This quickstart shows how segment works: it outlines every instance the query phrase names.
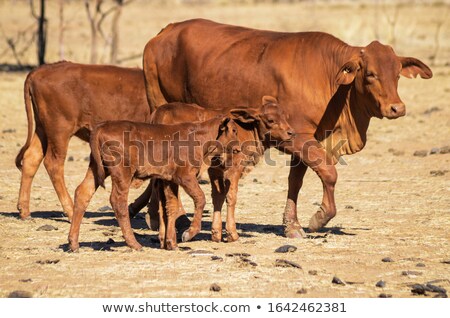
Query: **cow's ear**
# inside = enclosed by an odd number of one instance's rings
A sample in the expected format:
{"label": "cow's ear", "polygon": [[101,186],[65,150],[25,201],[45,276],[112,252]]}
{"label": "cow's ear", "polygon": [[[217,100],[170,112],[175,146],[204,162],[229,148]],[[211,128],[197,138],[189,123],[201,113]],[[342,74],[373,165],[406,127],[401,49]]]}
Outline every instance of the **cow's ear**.
{"label": "cow's ear", "polygon": [[237,108],[230,110],[230,114],[232,118],[239,122],[244,123],[253,123],[259,120],[258,111],[258,109],[250,108]]}
{"label": "cow's ear", "polygon": [[271,96],[263,96],[262,101],[262,105],[271,104],[277,104],[278,106],[278,101],[275,97]]}
{"label": "cow's ear", "polygon": [[419,60],[415,58],[409,57],[399,57],[399,59],[402,65],[402,69],[401,74],[402,75],[408,78],[414,78],[418,76],[416,75],[420,75],[420,77],[424,79],[428,79],[432,77],[433,75],[431,69],[425,64]]}
{"label": "cow's ear", "polygon": [[359,64],[356,60],[352,60],[347,62],[340,68],[340,69],[337,75],[336,76],[336,84],[339,85],[347,85],[353,82],[357,73],[359,69]]}

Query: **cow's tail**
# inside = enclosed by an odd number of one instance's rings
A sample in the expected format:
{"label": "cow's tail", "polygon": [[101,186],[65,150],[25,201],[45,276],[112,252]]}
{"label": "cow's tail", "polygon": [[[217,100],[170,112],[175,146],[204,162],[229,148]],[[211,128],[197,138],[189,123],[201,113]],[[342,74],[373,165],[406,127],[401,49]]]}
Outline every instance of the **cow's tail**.
{"label": "cow's tail", "polygon": [[91,156],[91,160],[93,160],[93,164],[94,173],[96,180],[99,186],[105,187],[104,181],[105,181],[106,176],[102,158],[101,155],[101,146],[99,142],[99,132],[97,127],[91,134],[90,140]]}
{"label": "cow's tail", "polygon": [[33,133],[33,118],[32,99],[31,94],[32,94],[30,85],[31,83],[31,72],[27,77],[24,84],[24,99],[28,125],[28,132],[27,139],[24,145],[20,150],[15,160],[16,167],[20,170],[22,169],[22,163],[24,155],[26,151],[30,146]]}

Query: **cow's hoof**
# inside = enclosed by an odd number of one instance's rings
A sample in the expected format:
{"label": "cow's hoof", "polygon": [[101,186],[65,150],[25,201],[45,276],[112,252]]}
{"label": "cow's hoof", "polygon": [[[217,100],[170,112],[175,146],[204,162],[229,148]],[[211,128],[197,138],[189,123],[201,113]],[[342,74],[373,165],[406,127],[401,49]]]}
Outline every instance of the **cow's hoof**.
{"label": "cow's hoof", "polygon": [[239,234],[238,236],[237,232],[227,232],[226,234],[227,238],[227,242],[234,242],[238,240],[239,238]]}
{"label": "cow's hoof", "polygon": [[181,238],[182,238],[182,242],[187,242],[191,240],[191,239],[195,236],[191,234],[189,230],[185,230],[187,231],[184,231]]}
{"label": "cow's hoof", "polygon": [[178,248],[177,244],[172,241],[166,241],[166,249],[169,250],[177,250]]}
{"label": "cow's hoof", "polygon": [[20,212],[19,214],[19,218],[24,221],[26,220],[30,220],[31,218],[31,214],[29,213],[24,213]]}
{"label": "cow's hoof", "polygon": [[302,228],[294,228],[290,229],[286,229],[285,231],[285,235],[287,238],[294,239],[302,239],[306,237],[306,234]]}
{"label": "cow's hoof", "polygon": [[184,214],[178,217],[175,222],[175,226],[178,233],[183,233],[190,228],[191,222],[188,217]]}
{"label": "cow's hoof", "polygon": [[133,244],[128,246],[130,247],[130,248],[135,251],[141,251],[143,250],[142,245],[138,244]]}
{"label": "cow's hoof", "polygon": [[327,224],[331,219],[327,215],[324,209],[321,207],[312,217],[309,222],[309,224],[308,228],[310,232],[316,232]]}
{"label": "cow's hoof", "polygon": [[146,213],[145,218],[146,223],[150,230],[151,229],[153,231],[158,231],[159,229],[159,219],[153,218],[151,218],[149,213]]}
{"label": "cow's hoof", "polygon": [[68,252],[73,253],[78,253],[79,251],[79,244],[69,243],[69,248]]}

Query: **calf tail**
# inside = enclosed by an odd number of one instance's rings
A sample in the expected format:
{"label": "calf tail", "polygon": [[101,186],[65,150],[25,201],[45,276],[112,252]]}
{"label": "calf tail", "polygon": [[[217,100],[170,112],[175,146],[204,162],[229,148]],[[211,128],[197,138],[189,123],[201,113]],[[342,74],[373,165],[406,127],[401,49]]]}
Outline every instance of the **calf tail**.
{"label": "calf tail", "polygon": [[101,153],[101,146],[99,142],[99,133],[97,127],[91,134],[90,141],[91,155],[91,159],[93,162],[94,166],[93,166],[95,178],[98,185],[104,188],[105,188],[105,184],[104,183],[106,176],[102,158]]}
{"label": "calf tail", "polygon": [[15,163],[16,167],[20,170],[22,169],[22,163],[25,152],[30,146],[33,133],[33,117],[32,102],[30,86],[31,82],[31,72],[27,77],[24,84],[24,96],[26,115],[27,113],[28,131],[27,138],[26,142],[19,152],[15,159]]}

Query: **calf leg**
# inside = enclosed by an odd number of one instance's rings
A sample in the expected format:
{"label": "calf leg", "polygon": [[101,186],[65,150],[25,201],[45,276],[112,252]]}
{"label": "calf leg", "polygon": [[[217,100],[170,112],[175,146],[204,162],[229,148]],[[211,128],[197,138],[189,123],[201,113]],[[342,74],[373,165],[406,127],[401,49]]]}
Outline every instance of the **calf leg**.
{"label": "calf leg", "polygon": [[238,185],[239,180],[241,176],[242,169],[236,168],[228,171],[226,184],[229,184],[227,191],[226,199],[227,203],[227,217],[226,224],[227,242],[233,242],[238,240],[239,236],[236,229],[235,214],[235,207],[237,199]]}
{"label": "calf leg", "polygon": [[288,196],[283,216],[283,223],[285,230],[285,235],[289,238],[301,238],[306,236],[298,220],[297,215],[297,205],[298,195],[303,183],[303,179],[307,169],[307,166],[298,158],[293,156],[291,163],[291,167],[288,180],[289,184],[288,191]]}
{"label": "calf leg", "polygon": [[212,241],[217,242],[221,242],[222,236],[222,224],[221,213],[222,207],[225,201],[226,196],[226,192],[224,180],[223,175],[223,171],[213,168],[209,168],[208,172],[211,183],[211,191],[213,207],[214,209],[212,221],[211,235]]}
{"label": "calf leg", "polygon": [[20,218],[24,219],[30,216],[30,199],[31,187],[33,179],[44,157],[44,152],[43,145],[40,138],[36,132],[35,133],[32,138],[29,148],[25,152],[23,157],[21,173],[21,181],[17,206],[19,213]]}
{"label": "calf leg", "polygon": [[66,157],[68,145],[69,140],[70,136],[58,136],[59,140],[49,140],[45,157],[44,164],[49,175],[55,190],[62,205],[64,213],[71,221],[73,212],[73,202],[67,190],[64,178],[64,162]]}
{"label": "calf leg", "polygon": [[90,164],[84,179],[81,183],[77,188],[75,192],[75,197],[74,212],[71,224],[68,238],[69,246],[70,250],[74,252],[79,249],[79,234],[81,222],[91,199],[99,185],[95,180],[93,170],[93,166]]}
{"label": "calf leg", "polygon": [[185,231],[182,235],[182,241],[185,242],[190,240],[201,231],[201,222],[203,210],[206,203],[205,196],[198,183],[196,176],[189,176],[184,177],[181,181],[181,185],[188,195],[193,199],[195,208],[193,220],[188,230]]}
{"label": "calf leg", "polygon": [[131,204],[128,206],[130,218],[132,218],[136,216],[142,208],[144,208],[149,202],[152,195],[152,180],[151,180],[144,192]]}
{"label": "calf leg", "polygon": [[167,181],[163,181],[163,188],[165,200],[165,208],[163,214],[167,214],[167,224],[165,236],[165,245],[166,249],[171,250],[177,249],[177,241],[175,223],[179,208],[178,207],[178,185]]}
{"label": "calf leg", "polygon": [[131,177],[127,177],[123,176],[119,177],[114,176],[112,179],[112,189],[110,199],[111,204],[113,208],[124,238],[128,246],[133,249],[137,250],[141,250],[142,246],[138,243],[132,230],[128,211],[128,207],[127,202],[129,189],[131,182]]}

